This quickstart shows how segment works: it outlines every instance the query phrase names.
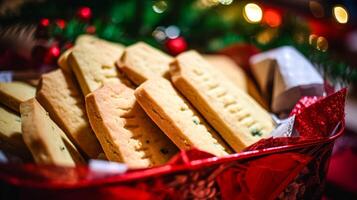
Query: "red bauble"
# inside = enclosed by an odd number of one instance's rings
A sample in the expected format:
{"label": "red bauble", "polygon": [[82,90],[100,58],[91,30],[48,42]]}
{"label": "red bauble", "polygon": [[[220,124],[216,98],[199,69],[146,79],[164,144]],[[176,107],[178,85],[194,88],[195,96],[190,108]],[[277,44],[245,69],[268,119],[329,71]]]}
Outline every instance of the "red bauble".
{"label": "red bauble", "polygon": [[264,12],[263,21],[267,24],[272,27],[277,27],[281,25],[282,21],[282,16],[278,10],[272,9],[266,9]]}
{"label": "red bauble", "polygon": [[56,24],[60,29],[64,29],[66,25],[66,21],[62,19],[58,19],[56,20]]}
{"label": "red bauble", "polygon": [[182,37],[178,37],[173,39],[168,39],[165,43],[165,45],[169,53],[173,55],[176,55],[183,52],[187,50],[187,45],[186,40]]}
{"label": "red bauble", "polygon": [[43,58],[41,59],[43,59],[43,63],[48,64],[52,64],[56,63],[57,59],[60,55],[60,48],[56,45],[54,45],[49,48],[48,48],[46,53],[45,53]]}
{"label": "red bauble", "polygon": [[50,22],[51,21],[47,18],[44,18],[40,20],[40,25],[44,27],[45,27],[49,26]]}
{"label": "red bauble", "polygon": [[78,17],[83,20],[87,20],[91,19],[92,15],[92,10],[88,7],[80,7],[77,12]]}

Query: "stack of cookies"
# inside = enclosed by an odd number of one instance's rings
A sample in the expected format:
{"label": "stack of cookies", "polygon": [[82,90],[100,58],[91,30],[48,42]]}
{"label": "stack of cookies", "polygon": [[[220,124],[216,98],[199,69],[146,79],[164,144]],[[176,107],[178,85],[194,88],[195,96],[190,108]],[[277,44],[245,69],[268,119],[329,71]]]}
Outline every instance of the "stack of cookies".
{"label": "stack of cookies", "polygon": [[73,166],[86,163],[87,159],[103,159],[125,163],[132,168],[142,168],[164,164],[180,150],[196,148],[218,156],[223,156],[239,151],[263,138],[269,137],[274,125],[268,113],[251,97],[247,94],[247,80],[243,71],[225,56],[203,56],[195,51],[184,52],[176,57],[172,57],[142,42],[126,47],[87,35],[82,35],[77,40],[74,47],[63,53],[58,62],[60,69],[44,74],[36,89],[24,83],[18,82],[0,84],[0,129],[1,149],[24,158],[32,159],[39,164],[47,164]]}

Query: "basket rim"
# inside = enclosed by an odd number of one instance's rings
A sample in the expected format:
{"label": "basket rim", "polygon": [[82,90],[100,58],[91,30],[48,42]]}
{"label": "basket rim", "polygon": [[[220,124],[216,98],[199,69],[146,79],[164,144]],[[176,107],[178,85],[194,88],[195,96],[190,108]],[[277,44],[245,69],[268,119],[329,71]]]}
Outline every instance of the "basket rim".
{"label": "basket rim", "polygon": [[[43,183],[25,180],[20,180],[4,173],[0,173],[0,179],[15,186],[28,187],[35,189],[75,189],[117,184],[121,184],[141,179],[147,179],[154,176],[158,176],[173,173],[189,170],[197,170],[204,167],[211,166],[228,162],[254,158],[266,155],[284,152],[288,152],[296,149],[310,147],[310,146],[327,144],[328,143],[332,143],[344,133],[345,127],[344,121],[342,121],[341,126],[337,129],[336,134],[325,138],[321,138],[313,140],[308,140],[298,144],[283,145],[259,150],[255,150],[237,153],[221,157],[211,157],[202,159],[194,160],[180,164],[169,163],[164,165],[149,168],[130,170],[123,174],[114,175],[90,180],[86,179],[79,180],[74,183],[63,183],[65,182],[57,183],[55,182],[44,186]],[[0,167],[8,168],[15,165],[5,164],[1,163]],[[88,170],[88,166],[86,165],[76,167],[80,169]],[[186,151],[181,151],[180,154],[186,154]],[[24,164],[27,165],[34,165],[32,164]]]}

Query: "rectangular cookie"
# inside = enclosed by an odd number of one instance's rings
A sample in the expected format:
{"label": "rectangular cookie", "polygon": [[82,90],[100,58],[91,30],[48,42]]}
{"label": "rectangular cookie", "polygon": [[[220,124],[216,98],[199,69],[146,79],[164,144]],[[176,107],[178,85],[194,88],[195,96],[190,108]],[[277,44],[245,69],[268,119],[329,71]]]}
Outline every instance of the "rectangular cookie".
{"label": "rectangular cookie", "polygon": [[232,59],[227,56],[223,55],[204,55],[204,58],[212,65],[216,68],[220,70],[228,78],[241,89],[249,94],[255,101],[261,105],[264,109],[269,110],[269,106],[267,101],[262,96],[259,92],[254,82],[252,81],[250,77],[246,75],[244,71],[237,65],[235,63]]}
{"label": "rectangular cookie", "polygon": [[15,111],[19,113],[19,104],[29,99],[34,97],[36,93],[36,88],[26,83],[18,81],[13,81],[15,82],[4,82],[0,83],[0,99],[1,103],[2,103],[10,108]]}
{"label": "rectangular cookie", "polygon": [[73,47],[70,48],[66,50],[66,51],[62,53],[58,59],[57,63],[60,68],[64,71],[70,73],[72,71],[68,63],[68,58],[72,51]]}
{"label": "rectangular cookie", "polygon": [[115,48],[109,47],[100,43],[83,43],[75,46],[72,50],[72,52],[69,56],[68,62],[72,69],[78,81],[81,88],[83,94],[86,95],[101,87],[105,83],[122,83],[130,85],[130,81],[127,80],[120,71],[116,68],[115,63],[120,57],[123,51],[122,49]]}
{"label": "rectangular cookie", "polygon": [[123,162],[134,168],[143,167],[148,167],[163,164],[179,151],[177,148],[167,137],[151,120],[145,113],[137,102],[134,95],[134,90],[122,84],[105,84],[103,87],[86,96],[86,105],[91,125],[103,147],[105,153],[108,159],[112,161]]}
{"label": "rectangular cookie", "polygon": [[228,155],[231,151],[220,137],[204,120],[184,98],[177,92],[169,81],[163,78],[158,78],[154,79],[149,79],[136,89],[135,94],[137,100],[145,111],[150,117],[160,128],[180,149],[187,150],[194,147],[210,153],[217,156],[221,156]]}
{"label": "rectangular cookie", "polygon": [[101,147],[94,133],[91,128],[86,114],[84,98],[79,87],[74,79],[73,74],[64,72],[60,69],[59,69],[46,74],[43,74],[38,89],[36,97],[43,107],[49,112],[50,116],[61,128],[75,145],[89,158],[97,158],[99,154],[103,152]]}
{"label": "rectangular cookie", "polygon": [[[86,34],[83,34],[78,37],[75,42],[75,45],[86,44],[97,44],[100,46],[104,46],[102,47],[111,50],[115,52],[119,52],[124,50],[125,46],[121,45],[121,44],[109,42],[105,40],[103,40],[94,36]],[[68,58],[72,51],[73,47],[71,47],[61,54],[61,55],[58,60],[58,64],[61,69],[66,72],[72,72],[71,67],[68,62]]]}
{"label": "rectangular cookie", "polygon": [[102,47],[116,52],[121,51],[121,52],[124,50],[125,46],[119,43],[111,42],[104,40],[92,35],[87,34],[83,34],[79,36],[78,36],[75,42],[75,45],[88,44],[92,44],[99,45],[99,47]]}
{"label": "rectangular cookie", "polygon": [[69,166],[73,166],[76,164],[82,164],[85,162],[76,148],[67,137],[63,131],[53,122],[44,108],[39,104],[35,98],[33,98],[20,104],[20,109],[22,125],[23,138],[25,143],[31,152],[34,159],[36,163],[41,164],[48,164]]}
{"label": "rectangular cookie", "polygon": [[31,155],[24,142],[22,137],[21,126],[21,120],[20,116],[13,111],[0,104],[0,149],[11,153],[21,157],[28,160],[31,159]]}
{"label": "rectangular cookie", "polygon": [[235,63],[232,59],[227,56],[223,55],[217,55],[219,54],[215,55],[204,55],[204,59],[205,59],[213,66],[220,71],[237,86],[243,91],[247,91],[247,78],[245,73],[242,68]]}
{"label": "rectangular cookie", "polygon": [[117,65],[121,71],[123,71],[130,79],[132,81],[137,85],[139,85],[145,81],[150,78],[161,77],[168,77],[169,73],[169,65],[171,61],[172,63],[173,58],[157,49],[154,48],[147,44],[143,42],[139,42],[125,48],[124,52],[120,59],[118,60]]}
{"label": "rectangular cookie", "polygon": [[221,135],[230,145],[235,151],[239,151],[263,138],[270,136],[270,132],[274,129],[274,124],[269,114],[257,103],[248,95],[224,76],[216,69],[195,51],[190,51],[180,54],[172,64],[170,70],[172,80],[175,86],[201,113],[207,120]]}

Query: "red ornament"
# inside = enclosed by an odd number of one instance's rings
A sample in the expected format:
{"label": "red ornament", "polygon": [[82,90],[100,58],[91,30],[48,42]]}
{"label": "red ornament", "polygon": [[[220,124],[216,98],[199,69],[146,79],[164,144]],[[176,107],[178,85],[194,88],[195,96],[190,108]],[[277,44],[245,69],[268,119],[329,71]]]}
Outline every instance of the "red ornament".
{"label": "red ornament", "polygon": [[58,57],[60,54],[60,49],[56,46],[54,46],[49,49],[51,55],[55,57]]}
{"label": "red ornament", "polygon": [[173,39],[168,39],[165,44],[166,47],[170,54],[174,55],[178,55],[178,54],[183,52],[186,51],[187,47],[187,45],[186,40],[182,37],[178,37]]}
{"label": "red ornament", "polygon": [[87,20],[91,19],[92,15],[92,12],[90,8],[88,7],[80,7],[78,10],[78,17],[83,20]]}
{"label": "red ornament", "polygon": [[66,25],[66,21],[62,19],[58,19],[56,20],[56,24],[60,29],[64,29]]}
{"label": "red ornament", "polygon": [[282,18],[281,14],[277,11],[273,9],[266,9],[266,11],[264,13],[263,21],[267,24],[272,27],[276,27],[280,26],[282,22]]}
{"label": "red ornament", "polygon": [[58,46],[57,45],[53,45],[55,46],[50,47],[45,54],[43,58],[43,62],[46,64],[53,64],[57,61],[57,57],[58,58],[60,54],[60,50]]}
{"label": "red ornament", "polygon": [[44,27],[45,27],[49,26],[50,22],[51,21],[47,18],[44,18],[40,20],[40,25]]}

